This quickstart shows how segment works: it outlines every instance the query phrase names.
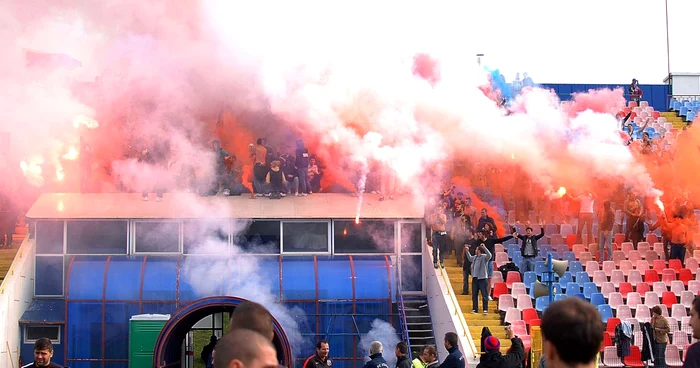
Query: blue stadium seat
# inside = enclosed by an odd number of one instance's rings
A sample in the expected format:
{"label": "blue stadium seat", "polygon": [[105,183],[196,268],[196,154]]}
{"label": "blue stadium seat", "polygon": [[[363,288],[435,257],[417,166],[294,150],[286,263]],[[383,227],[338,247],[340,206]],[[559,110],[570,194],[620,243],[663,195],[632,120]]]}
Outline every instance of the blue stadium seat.
{"label": "blue stadium seat", "polygon": [[573,296],[581,292],[581,287],[582,286],[577,283],[573,282],[569,282],[566,287],[566,295],[571,296]]}
{"label": "blue stadium seat", "polygon": [[608,319],[613,317],[612,309],[610,305],[604,304],[602,305],[598,305],[597,308],[602,318],[603,323],[607,323]]}
{"label": "blue stadium seat", "polygon": [[535,303],[535,308],[538,312],[542,313],[549,305],[549,296],[544,296],[536,298]]}
{"label": "blue stadium seat", "polygon": [[587,282],[583,284],[583,294],[585,295],[586,299],[590,299],[592,294],[597,292],[598,291],[597,286],[595,283],[591,282]]}
{"label": "blue stadium seat", "polygon": [[559,282],[565,289],[567,284],[573,282],[573,278],[571,273],[570,272],[566,272],[559,278]]}
{"label": "blue stadium seat", "polygon": [[[606,304],[605,298],[602,293],[595,292],[591,294],[590,299],[591,304],[595,306]],[[585,295],[585,291],[584,289],[584,293]]]}
{"label": "blue stadium seat", "polygon": [[688,112],[688,108],[686,106],[682,106],[679,112],[680,117],[681,116],[686,116]]}
{"label": "blue stadium seat", "polygon": [[696,117],[696,112],[692,111],[690,111],[687,116],[685,121],[688,122],[692,122]]}
{"label": "blue stadium seat", "polygon": [[521,250],[513,251],[512,262],[519,267],[521,265],[523,258],[520,251]]}
{"label": "blue stadium seat", "polygon": [[547,272],[547,270],[546,263],[543,261],[536,261],[535,266],[535,273],[536,271],[537,275],[541,275],[545,272]]}
{"label": "blue stadium seat", "polygon": [[530,271],[524,273],[523,278],[523,283],[525,284],[526,288],[530,289],[535,281],[537,280],[537,276],[536,272]]}
{"label": "blue stadium seat", "polygon": [[539,251],[539,255],[544,258],[546,259],[548,253],[551,252],[552,252],[552,246],[547,244],[540,245],[538,244]]}
{"label": "blue stadium seat", "polygon": [[590,283],[591,281],[589,276],[588,273],[581,271],[583,272],[577,272],[575,281],[580,285],[583,287],[585,283]]}
{"label": "blue stadium seat", "polygon": [[566,299],[568,296],[564,294],[558,294],[560,295],[556,295],[555,294],[554,301],[558,301]]}
{"label": "blue stadium seat", "polygon": [[575,253],[571,251],[568,251],[564,252],[562,259],[570,262],[574,262],[577,261]]}
{"label": "blue stadium seat", "polygon": [[572,275],[576,275],[578,272],[582,272],[583,271],[583,267],[581,263],[582,262],[577,261],[573,262],[569,262],[569,273],[570,271]]}

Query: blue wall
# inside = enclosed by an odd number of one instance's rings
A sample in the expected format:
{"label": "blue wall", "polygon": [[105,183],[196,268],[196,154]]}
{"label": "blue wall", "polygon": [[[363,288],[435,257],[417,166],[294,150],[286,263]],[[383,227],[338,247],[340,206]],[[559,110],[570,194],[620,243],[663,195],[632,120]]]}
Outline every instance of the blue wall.
{"label": "blue wall", "polygon": [[[172,314],[179,308],[203,297],[218,295],[232,295],[225,288],[230,284],[225,275],[211,289],[211,295],[199,295],[181,274],[182,263],[191,261],[178,256],[72,256],[67,262],[66,299],[67,317],[60,354],[56,355],[55,362],[75,368],[105,367],[110,368],[126,368],[128,356],[128,325],[130,316],[147,313]],[[363,358],[356,352],[360,333],[368,333],[372,320],[379,318],[392,323],[398,331],[399,318],[394,315],[393,304],[397,289],[396,270],[390,258],[385,256],[255,256],[259,261],[259,273],[268,283],[269,290],[289,308],[297,307],[302,335],[311,343],[300,351],[293,351],[299,367],[305,358],[313,354],[313,342],[320,338],[329,339],[333,347],[334,364],[339,368],[361,368]],[[25,362],[32,362],[32,352],[23,350],[21,355]],[[211,264],[207,256],[196,256],[204,265]],[[44,301],[38,298],[34,303]]]}
{"label": "blue wall", "polygon": [[[571,100],[571,94],[578,92],[587,92],[592,89],[609,89],[622,88],[625,93],[625,98],[630,99],[627,90],[629,85],[615,84],[540,84],[539,87],[547,89],[553,89],[561,101]],[[643,93],[643,100],[648,101],[650,106],[653,106],[656,111],[667,111],[669,104],[669,85],[640,85]]]}

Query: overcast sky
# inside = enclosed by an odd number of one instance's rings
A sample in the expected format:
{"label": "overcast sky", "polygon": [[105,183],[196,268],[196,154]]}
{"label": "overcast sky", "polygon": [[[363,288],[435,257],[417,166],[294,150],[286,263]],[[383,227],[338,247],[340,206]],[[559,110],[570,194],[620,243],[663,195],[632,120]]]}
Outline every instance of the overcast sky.
{"label": "overcast sky", "polygon": [[[637,78],[641,84],[661,84],[667,73],[665,0],[598,0],[578,1],[556,0],[491,0],[476,2],[472,5],[480,15],[470,19],[472,31],[476,34],[483,33],[483,37],[476,38],[475,48],[486,55],[484,61],[487,65],[500,68],[509,81],[518,72],[527,71],[536,82],[545,83],[629,83],[632,78]],[[668,0],[670,49],[670,72],[700,72],[700,0]]]}

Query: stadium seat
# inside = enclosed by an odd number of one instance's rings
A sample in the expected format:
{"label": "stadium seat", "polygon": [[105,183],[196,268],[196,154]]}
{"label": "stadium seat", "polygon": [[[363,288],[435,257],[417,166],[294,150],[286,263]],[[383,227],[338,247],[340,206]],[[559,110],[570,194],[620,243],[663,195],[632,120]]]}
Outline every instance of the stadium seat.
{"label": "stadium seat", "polygon": [[691,307],[696,294],[693,293],[689,291],[682,291],[680,295],[680,302],[684,307],[689,309]]}
{"label": "stadium seat", "polygon": [[536,310],[532,308],[521,311],[522,312],[522,320],[524,320],[527,325],[530,326],[532,320],[539,319],[539,316]]}
{"label": "stadium seat", "polygon": [[681,320],[684,317],[688,316],[688,314],[686,308],[681,304],[675,304],[672,306],[671,313],[671,317]]}
{"label": "stadium seat", "polygon": [[675,280],[676,280],[676,270],[669,268],[667,268],[662,271],[662,275],[661,280],[669,287],[670,287],[670,283]]}
{"label": "stadium seat", "polygon": [[512,294],[514,298],[516,298],[520,295],[529,295],[527,291],[524,283],[520,282],[514,282],[512,285],[511,295]]}
{"label": "stadium seat", "polygon": [[690,269],[686,268],[681,268],[678,275],[678,280],[682,282],[685,285],[687,285],[689,281],[693,280],[694,278]]}
{"label": "stadium seat", "polygon": [[676,280],[677,281],[672,281],[671,284],[670,291],[672,292],[678,297],[680,296],[682,292],[686,290],[685,287],[684,283],[682,281]]}
{"label": "stadium seat", "polygon": [[586,298],[590,300],[592,294],[598,291],[596,284],[592,282],[585,282],[583,286],[583,293]]}
{"label": "stadium seat", "polygon": [[604,296],[605,298],[609,298],[609,295],[614,292],[615,292],[616,288],[612,282],[603,282],[601,286],[601,290],[600,291]]}
{"label": "stadium seat", "polygon": [[642,283],[643,281],[642,276],[639,270],[631,270],[627,280],[632,286],[636,286],[638,283]]}
{"label": "stadium seat", "polygon": [[571,273],[570,272],[566,272],[559,278],[559,282],[563,287],[563,289],[565,289],[569,282],[573,282],[573,278]]}
{"label": "stadium seat", "polygon": [[[606,275],[604,271],[594,271],[593,273],[593,277],[592,281],[599,287],[608,280]],[[590,270],[586,272],[590,274]]]}
{"label": "stadium seat", "polygon": [[668,289],[665,283],[661,282],[654,282],[652,285],[652,291],[660,295],[664,292],[668,291]]}
{"label": "stadium seat", "polygon": [[625,367],[621,360],[617,355],[617,350],[615,346],[606,346],[604,349],[603,358],[603,362],[604,366],[609,367]]}
{"label": "stadium seat", "polygon": [[508,287],[508,288],[512,288],[513,283],[521,282],[521,277],[519,272],[515,271],[509,271],[506,276],[506,280],[505,282]]}
{"label": "stadium seat", "polygon": [[691,274],[695,275],[700,267],[700,265],[697,259],[693,258],[687,258],[685,261],[685,267],[691,271]]}
{"label": "stadium seat", "polygon": [[659,278],[659,271],[652,269],[653,270],[649,270],[645,271],[644,278],[644,282],[649,283],[660,281]]}
{"label": "stadium seat", "polygon": [[603,305],[598,305],[597,308],[602,318],[603,323],[607,323],[608,319],[614,316],[611,308],[610,306],[606,304],[601,304]]}
{"label": "stadium seat", "polygon": [[635,314],[635,319],[637,320],[641,323],[649,322],[651,318],[651,315],[649,306],[642,304],[638,304],[637,307]]}
{"label": "stadium seat", "polygon": [[655,260],[660,260],[661,256],[655,251],[653,250],[648,250],[645,255],[644,257],[646,258],[647,262],[652,262]]}
{"label": "stadium seat", "polygon": [[616,312],[616,316],[621,319],[626,320],[630,319],[632,318],[632,314],[631,309],[628,305],[619,305],[617,308]]}
{"label": "stadium seat", "polygon": [[649,232],[646,237],[646,242],[650,244],[654,244],[658,242],[658,236],[655,234],[651,232]]}
{"label": "stadium seat", "polygon": [[612,282],[615,287],[619,287],[620,283],[625,281],[624,273],[620,270],[613,270],[611,276],[610,282]]}
{"label": "stadium seat", "polygon": [[616,269],[616,266],[614,262],[612,261],[605,261],[604,260],[602,269],[607,277],[610,277],[612,273],[612,271]]}
{"label": "stadium seat", "polygon": [[645,272],[646,270],[650,269],[650,267],[649,263],[645,260],[637,260],[635,264],[636,267],[634,268],[637,270],[641,273],[641,272]]}
{"label": "stadium seat", "polygon": [[503,282],[495,282],[494,284],[493,282],[492,293],[492,298],[497,299],[499,299],[500,295],[504,294],[508,294],[509,292],[507,285]]}
{"label": "stadium seat", "polygon": [[613,251],[612,261],[614,262],[616,266],[619,265],[619,264],[621,261],[626,259],[626,254],[622,251]]}
{"label": "stadium seat", "polygon": [[569,296],[574,296],[574,294],[577,294],[581,292],[581,285],[577,283],[573,282],[569,282],[566,287],[566,295]]}
{"label": "stadium seat", "polygon": [[595,306],[606,304],[606,302],[605,298],[602,293],[600,293],[594,292],[593,294],[592,292],[590,299],[590,303]]}
{"label": "stadium seat", "polygon": [[[641,254],[646,254],[641,252],[638,250],[632,250],[627,253],[628,257],[628,261],[635,263],[638,261],[643,259],[643,255]],[[624,262],[624,259],[623,261],[620,262]]]}
{"label": "stadium seat", "polygon": [[499,295],[498,300],[498,307],[499,311],[501,311],[505,312],[510,308],[515,308],[513,296],[509,294],[505,293],[507,294],[503,294]]}
{"label": "stadium seat", "polygon": [[524,273],[523,278],[523,282],[528,290],[529,290],[537,279],[537,275],[534,271],[529,271]]}
{"label": "stadium seat", "polygon": [[536,299],[535,308],[537,312],[543,313],[550,303],[549,300],[549,296],[541,296]]}
{"label": "stadium seat", "polygon": [[589,274],[585,272],[577,272],[576,276],[576,280],[575,280],[578,284],[582,286],[586,283],[591,281],[589,277]]}
{"label": "stadium seat", "polygon": [[627,282],[624,282],[619,284],[619,289],[618,289],[623,298],[626,299],[629,292],[633,292],[634,291],[631,283]]}
{"label": "stadium seat", "polygon": [[644,304],[642,302],[641,296],[639,293],[635,292],[629,292],[627,296],[627,305],[632,309],[636,309],[638,305]]}
{"label": "stadium seat", "polygon": [[666,362],[669,367],[683,367],[683,362],[681,361],[680,354],[678,347],[672,344],[668,344],[666,347],[666,352],[665,354]]}
{"label": "stadium seat", "polygon": [[668,268],[675,270],[676,274],[677,273],[683,268],[683,266],[681,262],[679,259],[670,259],[668,262]]}
{"label": "stadium seat", "polygon": [[673,339],[673,345],[674,345],[680,350],[685,350],[685,349],[689,344],[689,338],[688,333],[682,330],[679,330],[674,334]]}
{"label": "stadium seat", "polygon": [[521,320],[521,313],[519,309],[515,308],[511,308],[507,310],[504,318],[504,322],[507,322],[512,324],[514,321]]}
{"label": "stadium seat", "polygon": [[621,294],[618,292],[612,292],[614,293],[610,293],[607,304],[611,306],[611,308],[615,309],[616,310],[620,306],[624,305],[624,301]]}
{"label": "stadium seat", "polygon": [[662,293],[662,304],[664,304],[667,308],[671,309],[673,305],[677,303],[678,301],[675,294],[673,292],[667,291]]}
{"label": "stadium seat", "polygon": [[517,308],[521,311],[528,309],[533,308],[532,301],[532,297],[531,299],[530,295],[524,294],[522,294],[517,296]]}
{"label": "stadium seat", "polygon": [[594,258],[592,253],[587,251],[585,251],[581,253],[579,257],[579,261],[583,263],[586,263],[590,261],[594,261]]}
{"label": "stadium seat", "polygon": [[595,261],[587,261],[586,264],[586,272],[590,274],[599,271],[599,263]]}
{"label": "stadium seat", "polygon": [[692,280],[688,282],[688,291],[692,292],[694,296],[695,295],[699,295],[697,294],[700,293],[700,281],[694,280]]}
{"label": "stadium seat", "polygon": [[633,345],[630,348],[630,355],[624,358],[624,362],[626,367],[632,367],[636,368],[639,367],[645,367],[645,365],[641,359],[641,352],[639,346]]}
{"label": "stadium seat", "polygon": [[621,245],[621,251],[625,253],[626,254],[633,250],[634,250],[634,246],[632,242],[622,242]]}
{"label": "stadium seat", "polygon": [[647,283],[643,282],[642,283],[638,283],[636,287],[636,291],[641,295],[643,295],[647,292],[651,291],[651,285]]}
{"label": "stadium seat", "polygon": [[650,308],[660,304],[660,298],[658,294],[652,291],[650,291],[645,293],[644,300],[644,304],[650,307]]}
{"label": "stadium seat", "polygon": [[575,262],[570,262],[569,265],[569,272],[573,275],[577,275],[578,273],[583,271],[583,268],[581,263],[577,261]]}
{"label": "stadium seat", "polygon": [[630,270],[634,269],[634,263],[631,261],[629,260],[625,260],[620,262],[620,270],[623,272],[624,276],[628,276]]}
{"label": "stadium seat", "polygon": [[661,260],[653,260],[653,261],[649,263],[652,265],[652,269],[658,273],[661,273],[666,267],[666,262]]}

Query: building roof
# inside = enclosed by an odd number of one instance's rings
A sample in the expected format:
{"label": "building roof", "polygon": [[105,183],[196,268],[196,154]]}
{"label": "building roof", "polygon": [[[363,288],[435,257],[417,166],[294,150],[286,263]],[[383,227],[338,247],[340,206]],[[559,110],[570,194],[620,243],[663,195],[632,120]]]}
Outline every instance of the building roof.
{"label": "building roof", "polygon": [[63,299],[35,299],[25,311],[19,321],[20,324],[60,324],[65,323],[65,303]]}
{"label": "building roof", "polygon": [[[300,197],[289,196],[281,199],[258,198],[253,199],[248,195],[224,197],[220,196],[202,197],[195,194],[183,193],[166,194],[163,202],[156,202],[153,194],[148,202],[143,202],[139,193],[47,193],[41,195],[25,216],[31,219],[176,219],[203,218],[280,219],[352,219],[357,215],[358,197],[347,194],[323,193]],[[423,207],[410,195],[399,196],[393,200],[379,201],[378,195],[366,194],[363,199],[360,214],[360,218],[387,219],[418,219],[423,217]]]}

